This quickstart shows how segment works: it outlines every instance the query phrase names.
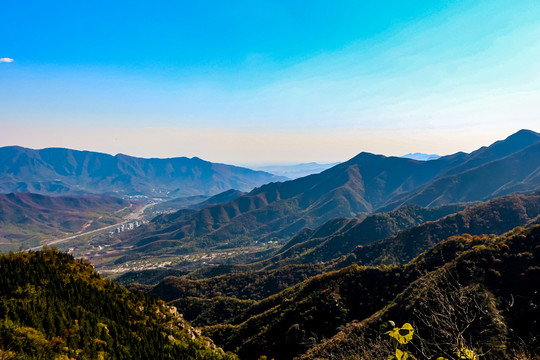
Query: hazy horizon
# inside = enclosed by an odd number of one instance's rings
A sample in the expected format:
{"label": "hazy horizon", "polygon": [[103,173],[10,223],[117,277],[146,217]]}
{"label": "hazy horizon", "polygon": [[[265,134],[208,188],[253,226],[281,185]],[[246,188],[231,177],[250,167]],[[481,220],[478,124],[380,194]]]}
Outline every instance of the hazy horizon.
{"label": "hazy horizon", "polygon": [[539,130],[540,107],[540,3],[533,1],[421,1],[410,3],[387,1],[372,4],[342,0],[329,5],[324,2],[238,2],[226,4],[214,1],[190,4],[167,2],[155,6],[142,2],[95,2],[90,5],[64,1],[28,4],[14,1],[3,5],[0,56],[0,146],[18,145],[31,148],[60,147],[142,157],[199,157],[209,161],[234,164],[291,164],[311,162],[326,163],[344,161],[363,151],[395,157],[415,152],[444,155],[462,151],[468,152],[500,140],[521,129]]}
{"label": "hazy horizon", "polygon": [[[82,148],[68,148],[70,149],[80,151],[87,151],[107,154],[112,156],[123,155],[147,159],[154,158],[173,158],[177,157],[200,158],[203,160],[218,163],[222,163],[235,166],[250,168],[254,170],[260,170],[270,172],[269,168],[275,167],[278,168],[295,167],[301,165],[308,165],[315,164],[324,166],[327,165],[334,166],[338,164],[349,160],[362,152],[370,152],[363,150],[359,151],[348,158],[343,159],[339,159],[335,161],[286,161],[271,161],[251,162],[215,161],[198,156],[187,156],[180,154],[168,156],[153,156],[135,155],[123,152],[115,153],[111,153],[104,151],[100,151]],[[498,141],[503,140],[519,131],[531,131],[531,129],[519,129],[512,133],[486,144],[482,144],[477,147],[470,150],[471,151],[459,150],[445,154],[430,154],[418,152],[411,152],[399,155],[379,153],[373,153],[376,155],[390,156],[408,158],[414,158],[407,155],[434,155],[440,157],[451,155],[460,152],[470,153],[484,146],[489,146]],[[13,145],[4,145],[7,146],[14,146],[28,148],[35,150],[41,150],[47,148],[65,148],[63,147],[48,146],[35,148],[15,144]],[[423,159],[417,159],[415,160],[427,161]]]}

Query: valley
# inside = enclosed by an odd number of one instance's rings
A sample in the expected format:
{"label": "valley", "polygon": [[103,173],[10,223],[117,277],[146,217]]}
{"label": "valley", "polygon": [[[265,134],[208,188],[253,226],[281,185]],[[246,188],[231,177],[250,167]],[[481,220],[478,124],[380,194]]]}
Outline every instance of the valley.
{"label": "valley", "polygon": [[[107,251],[87,253],[75,252],[75,256],[87,256],[99,269],[116,274],[131,268],[152,268],[158,264],[169,263],[173,269],[192,270],[200,266],[230,265],[261,261],[272,256],[291,239],[306,236],[305,229],[315,229],[335,218],[355,218],[360,223],[374,213],[391,213],[410,204],[420,205],[440,217],[494,197],[512,193],[540,190],[540,184],[537,177],[540,137],[536,132],[520,131],[503,140],[468,154],[460,153],[429,161],[418,161],[404,158],[386,157],[364,153],[320,173],[290,181],[266,184],[247,193],[237,192],[225,192],[197,203],[202,198],[176,201],[186,209],[175,211],[171,209],[172,201],[160,203],[156,207],[169,210],[149,219],[148,223],[130,232],[94,237],[94,249],[107,248]],[[421,218],[394,225],[392,231],[424,221],[436,220],[436,217]],[[331,256],[345,255],[364,242],[351,242],[347,250],[337,248]],[[328,256],[317,255],[313,252],[305,256],[313,261],[331,260]],[[488,187],[485,182],[475,179],[490,179]],[[69,250],[69,246],[65,244],[60,249]],[[371,236],[368,241],[382,239]],[[388,232],[380,237],[392,235]],[[312,246],[308,243],[305,251]]]}
{"label": "valley", "polygon": [[[123,217],[121,222],[110,225],[89,231],[85,230],[92,225],[93,221],[91,221],[83,226],[83,229],[77,234],[65,238],[57,239],[50,241],[45,241],[42,245],[28,249],[30,251],[35,251],[47,246],[54,246],[58,247],[61,243],[69,242],[69,245],[74,245],[73,240],[80,238],[90,239],[94,239],[98,236],[106,233],[111,234],[117,232],[121,229],[124,231],[124,226],[127,225],[126,230],[132,230],[144,223],[144,214],[147,209],[155,205],[156,203],[147,204],[143,206],[132,204],[128,207],[116,211],[115,213],[122,213],[128,210],[133,210],[133,212]],[[71,246],[67,252],[79,251],[79,249]],[[80,256],[87,258],[92,254],[90,253],[86,253]],[[104,248],[98,245],[99,249],[97,250],[101,251]]]}

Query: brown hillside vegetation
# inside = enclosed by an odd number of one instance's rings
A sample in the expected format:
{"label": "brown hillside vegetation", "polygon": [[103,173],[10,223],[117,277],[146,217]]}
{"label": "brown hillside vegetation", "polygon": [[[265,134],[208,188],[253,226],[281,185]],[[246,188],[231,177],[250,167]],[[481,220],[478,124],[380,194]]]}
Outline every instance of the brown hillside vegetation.
{"label": "brown hillside vegetation", "polygon": [[426,223],[416,227],[405,230],[392,237],[356,248],[353,253],[342,259],[335,261],[343,265],[357,263],[366,265],[387,264],[403,264],[439,242],[451,236],[466,233],[474,235],[489,234],[500,234],[518,226],[526,226],[537,221],[540,214],[540,193],[525,195],[516,194],[495,199],[469,208],[436,221]]}
{"label": "brown hillside vegetation", "polygon": [[[441,356],[456,360],[459,347],[475,348],[481,359],[536,359],[539,347],[540,299],[537,282],[540,276],[540,227],[536,226],[527,230],[519,228],[500,237],[484,237],[480,239],[468,236],[450,239],[449,242],[463,242],[472,245],[469,249],[450,261],[412,282],[392,301],[371,316],[349,324],[334,336],[309,350],[301,359],[318,359],[322,358],[345,359],[351,356],[361,359],[367,359],[374,355],[370,349],[380,349],[382,345],[378,330],[379,325],[387,319],[393,319],[399,324],[411,322],[419,334],[412,340],[416,343],[410,352],[421,358],[433,358]],[[448,240],[405,266],[421,268],[432,261],[432,256],[443,251]]]}
{"label": "brown hillside vegetation", "polygon": [[[229,324],[206,327],[205,333],[212,336],[218,345],[237,351],[242,359],[257,359],[261,354],[276,359],[291,359],[305,352],[304,359],[344,359],[348,358],[371,359],[371,355],[361,352],[377,341],[378,325],[389,318],[399,323],[411,322],[427,345],[422,348],[428,358],[444,355],[455,360],[455,347],[458,342],[481,349],[483,359],[513,359],[513,351],[521,351],[523,343],[527,344],[527,351],[535,351],[537,346],[540,297],[537,292],[539,257],[540,226],[526,230],[519,229],[499,237],[466,235],[449,239],[402,267],[361,267],[354,265],[336,272],[320,275],[261,301],[236,307],[245,317],[237,315]],[[459,313],[449,315],[451,319],[437,319],[441,299],[461,299],[465,296],[472,300],[459,305],[466,308],[471,317],[462,320]],[[459,322],[451,325],[463,331],[459,338],[451,338],[455,333],[448,335],[436,325],[450,320]],[[429,348],[429,343],[438,343],[440,348]]]}

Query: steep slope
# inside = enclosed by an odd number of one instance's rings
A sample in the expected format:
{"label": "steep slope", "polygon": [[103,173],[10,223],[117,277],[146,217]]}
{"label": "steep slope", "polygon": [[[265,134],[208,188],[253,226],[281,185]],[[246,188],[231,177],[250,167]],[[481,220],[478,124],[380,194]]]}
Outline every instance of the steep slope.
{"label": "steep slope", "polygon": [[40,240],[54,236],[64,236],[68,233],[75,233],[84,229],[91,230],[103,226],[113,224],[121,220],[125,212],[135,210],[135,204],[131,202],[112,197],[68,197],[64,196],[52,197],[37,194],[23,193],[12,193],[10,194],[0,194],[0,251],[6,252],[10,250],[15,250],[22,246],[26,248],[39,245]]}
{"label": "steep slope", "polygon": [[363,153],[347,162],[318,174],[282,183],[273,183],[265,185],[231,202],[207,207],[195,213],[181,212],[177,214],[165,215],[154,220],[150,225],[131,235],[128,241],[135,244],[147,244],[152,241],[167,240],[187,240],[199,237],[205,237],[216,242],[227,240],[233,245],[236,238],[245,238],[246,235],[255,240],[274,240],[293,235],[304,227],[315,227],[332,218],[346,216],[357,216],[374,210],[372,203],[379,204],[394,193],[400,193],[408,189],[413,189],[424,183],[441,171],[453,159],[447,159],[441,162],[420,162],[412,160],[396,158],[386,158],[382,156]]}
{"label": "steep slope", "polygon": [[498,141],[487,147],[483,147],[469,154],[467,160],[457,166],[452,168],[445,172],[444,176],[457,174],[480,166],[495,160],[501,159],[520,151],[540,141],[540,134],[530,130],[521,130],[502,140]]}
{"label": "steep slope", "polygon": [[30,192],[46,194],[64,194],[107,193],[130,196],[139,195],[155,197],[175,197],[199,195],[213,195],[232,188],[247,191],[266,183],[283,179],[264,172],[223,164],[213,163],[196,158],[183,157],[163,159],[143,159],[120,154],[114,156],[100,153],[59,148],[51,148],[36,150],[13,146],[0,148],[0,192]]}
{"label": "steep slope", "polygon": [[232,201],[245,194],[244,192],[235,189],[231,189],[215,195],[201,202],[189,206],[189,209],[196,209],[196,210],[205,208],[216,204],[225,203]]}
{"label": "steep slope", "polygon": [[377,265],[382,263],[403,264],[440,241],[454,235],[465,233],[476,235],[490,233],[501,234],[517,226],[525,226],[540,216],[540,192],[531,194],[518,194],[500,197],[484,203],[476,204],[471,203],[467,209],[463,210],[467,205],[449,205],[438,208],[422,208],[410,205],[390,212],[371,215],[362,220],[351,218],[341,218],[331,220],[315,230],[304,229],[300,232],[275,255],[259,263],[263,268],[277,268],[286,264],[305,264],[332,260],[356,250],[351,255],[335,261],[336,264],[343,262],[338,268],[355,263],[367,265]]}
{"label": "steep slope", "polygon": [[[524,149],[481,165],[462,171],[468,165],[477,164],[478,154],[457,169],[452,169],[453,174],[441,177],[428,184],[417,191],[406,196],[402,200],[394,201],[389,208],[406,204],[416,204],[422,206],[437,206],[443,204],[465,201],[482,201],[497,196],[501,196],[517,192],[540,190],[540,141]],[[496,143],[494,147],[506,145]],[[482,154],[489,151],[489,147]]]}
{"label": "steep slope", "polygon": [[[468,249],[441,266],[412,282],[388,304],[370,316],[350,323],[329,340],[315,346],[299,358],[304,360],[325,358],[346,359],[352,356],[360,358],[380,358],[382,354],[390,355],[389,337],[379,335],[379,327],[385,320],[394,320],[398,326],[406,322],[412,323],[416,331],[409,351],[418,358],[435,358],[441,355],[449,359],[458,359],[457,352],[462,348],[473,349],[483,359],[536,359],[540,344],[539,340],[540,300],[537,281],[539,276],[540,254],[538,244],[540,240],[540,227],[536,226],[527,230],[517,229],[500,237],[473,238],[469,236],[451,239],[450,242],[459,242]],[[405,267],[421,267],[433,262],[433,255],[439,253],[439,258],[448,242],[443,242],[425,255],[419,257]]]}
{"label": "steep slope", "polygon": [[[360,336],[352,337],[353,333],[363,332],[367,335],[378,334],[378,324],[390,319],[401,325],[405,322],[412,322],[425,341],[436,342],[447,332],[437,328],[438,306],[446,306],[437,302],[437,295],[456,300],[448,308],[455,309],[454,323],[465,339],[463,346],[482,348],[486,353],[482,359],[513,359],[512,352],[520,338],[534,350],[538,327],[540,298],[534,285],[538,277],[540,228],[536,227],[526,231],[518,230],[497,238],[488,236],[476,237],[469,236],[455,237],[443,242],[405,266],[375,268],[354,266],[315,277],[264,300],[237,307],[238,311],[228,324],[206,327],[203,332],[212,336],[217,343],[230,348],[236,348],[242,359],[257,359],[261,354],[277,359],[290,359],[306,351],[305,359],[385,358],[390,352],[370,356],[361,350],[372,350]],[[455,355],[454,344],[445,338],[438,347],[424,349],[428,358],[444,355],[453,359]],[[460,306],[469,306],[470,318],[460,318]],[[390,342],[383,338],[389,351]],[[229,306],[239,305],[230,302]]]}
{"label": "steep slope", "polygon": [[453,203],[483,200],[517,191],[531,191],[540,187],[540,146],[539,135],[531,131],[521,131],[504,140],[470,154],[459,153],[430,161],[422,161],[362,153],[350,160],[320,173],[291,181],[267,184],[231,202],[207,207],[197,212],[184,212],[161,217],[125,241],[142,250],[147,249],[141,247],[157,241],[166,242],[168,246],[183,246],[186,242],[192,244],[197,239],[204,239],[205,245],[227,242],[232,247],[248,241],[281,240],[293,235],[305,227],[314,228],[333,218],[340,217],[364,216],[368,213],[393,210],[404,204],[417,204],[425,206],[437,206]]}
{"label": "steep slope", "polygon": [[31,359],[172,359],[236,359],[233,355],[218,350],[209,339],[198,336],[196,331],[187,324],[180,315],[160,301],[130,292],[116,284],[102,278],[88,265],[74,259],[69,255],[52,250],[35,252],[0,255],[0,345],[1,358]]}
{"label": "steep slope", "polygon": [[336,261],[338,267],[354,263],[369,265],[370,264],[402,264],[406,263],[424,251],[450,236],[466,233],[474,235],[487,234],[501,234],[518,226],[525,226],[538,220],[540,213],[540,192],[528,195],[511,195],[494,199],[485,203],[473,206],[462,211],[433,222],[429,222],[416,227],[405,230],[391,237],[356,248],[350,255]]}
{"label": "steep slope", "polygon": [[314,230],[304,229],[278,251],[274,256],[261,262],[275,268],[288,263],[305,264],[328,261],[349,253],[358,246],[365,245],[391,236],[403,230],[415,227],[425,222],[437,220],[447,215],[455,213],[465,208],[465,204],[459,205],[449,205],[433,209],[423,208],[416,206],[408,206],[389,212],[371,215],[362,220],[357,218],[339,218],[331,220]]}

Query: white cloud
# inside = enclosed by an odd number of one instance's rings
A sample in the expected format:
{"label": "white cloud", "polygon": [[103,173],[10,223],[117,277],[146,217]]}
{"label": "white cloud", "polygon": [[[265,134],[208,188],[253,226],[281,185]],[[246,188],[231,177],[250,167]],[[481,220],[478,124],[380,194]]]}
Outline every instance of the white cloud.
{"label": "white cloud", "polygon": [[0,63],[10,63],[14,61],[14,59],[10,58],[0,58]]}

